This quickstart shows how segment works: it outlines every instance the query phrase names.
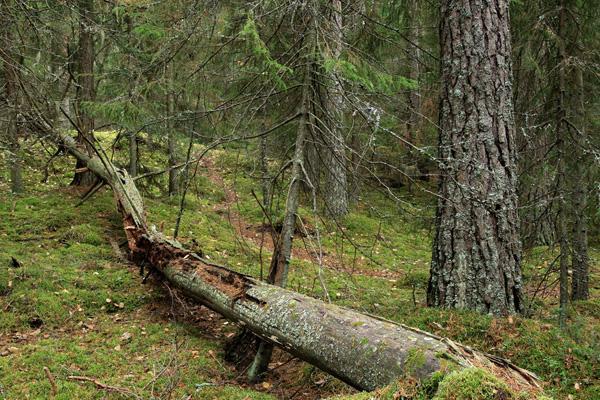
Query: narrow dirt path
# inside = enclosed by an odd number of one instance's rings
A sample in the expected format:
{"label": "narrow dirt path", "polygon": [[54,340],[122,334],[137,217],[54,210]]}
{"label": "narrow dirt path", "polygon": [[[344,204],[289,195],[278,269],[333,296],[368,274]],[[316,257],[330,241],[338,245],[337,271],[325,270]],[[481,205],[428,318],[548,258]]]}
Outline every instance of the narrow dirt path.
{"label": "narrow dirt path", "polygon": [[[209,155],[200,163],[206,170],[209,181],[224,191],[224,200],[213,207],[214,211],[227,219],[238,236],[251,243],[272,253],[275,247],[270,231],[267,227],[254,225],[244,219],[237,210],[238,197],[235,191],[226,183],[213,158]],[[389,279],[398,279],[404,275],[399,272],[384,270],[375,270],[361,268],[362,261],[358,259],[353,267],[347,267],[339,255],[323,254],[321,264],[324,268],[348,274]],[[305,237],[301,237],[304,246],[294,246],[292,250],[292,257],[311,263],[317,266],[319,265],[319,258],[316,251],[311,251],[309,241],[311,236],[305,232]]]}

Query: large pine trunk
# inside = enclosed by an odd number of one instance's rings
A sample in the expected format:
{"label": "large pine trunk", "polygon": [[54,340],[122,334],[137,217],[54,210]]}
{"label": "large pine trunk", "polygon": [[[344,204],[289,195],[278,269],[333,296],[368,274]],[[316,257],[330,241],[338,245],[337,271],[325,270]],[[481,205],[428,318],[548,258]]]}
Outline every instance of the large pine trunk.
{"label": "large pine trunk", "polygon": [[436,223],[428,296],[428,305],[435,306],[472,309],[484,313],[502,314],[518,312],[521,308],[521,246],[518,233],[519,221],[517,211],[515,145],[511,81],[511,55],[508,6],[508,0],[444,0],[441,4],[441,90],[439,124],[439,158],[441,173]]}
{"label": "large pine trunk", "polygon": [[482,353],[435,335],[331,304],[263,282],[209,262],[153,229],[149,229],[145,219],[142,199],[133,180],[125,170],[115,168],[100,149],[92,158],[70,137],[64,134],[56,134],[56,141],[112,187],[123,221],[124,228],[133,259],[155,268],[174,286],[213,310],[242,325],[264,340],[280,346],[287,351],[331,374],[359,389],[370,390],[383,386],[401,377],[411,377],[421,380],[429,378],[434,372],[475,366],[485,368],[533,390],[539,388],[537,376],[502,359]]}

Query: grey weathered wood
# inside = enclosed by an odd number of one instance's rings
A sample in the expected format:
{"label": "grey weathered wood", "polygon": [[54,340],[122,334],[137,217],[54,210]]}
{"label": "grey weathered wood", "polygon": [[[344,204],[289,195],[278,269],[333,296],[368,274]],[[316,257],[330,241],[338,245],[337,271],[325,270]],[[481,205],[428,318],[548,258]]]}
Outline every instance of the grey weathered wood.
{"label": "grey weathered wood", "polygon": [[75,141],[67,135],[61,135],[56,139],[73,155],[112,187],[123,221],[133,259],[146,262],[159,271],[173,285],[191,297],[224,316],[241,324],[263,339],[281,346],[282,348],[359,389],[371,390],[389,383],[400,377],[409,375],[423,380],[445,367],[459,368],[476,365],[507,374],[527,385],[537,386],[537,379],[534,375],[498,358],[480,353],[445,339],[408,327],[318,300],[277,286],[271,285],[209,262],[153,229],[148,228],[144,215],[143,204],[134,182],[125,171],[115,168],[100,150],[96,156],[90,156],[83,150],[78,148]]}

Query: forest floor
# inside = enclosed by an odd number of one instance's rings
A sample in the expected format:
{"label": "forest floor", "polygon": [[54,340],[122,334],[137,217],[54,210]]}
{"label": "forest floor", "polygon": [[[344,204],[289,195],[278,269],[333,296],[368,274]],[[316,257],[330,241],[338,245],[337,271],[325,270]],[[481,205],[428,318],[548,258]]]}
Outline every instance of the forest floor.
{"label": "forest floor", "polygon": [[[40,183],[44,162],[39,148],[31,148],[37,156],[26,171],[27,191],[21,196],[10,195],[7,182],[0,177],[0,399],[44,399],[53,396],[57,399],[125,398],[186,399],[311,399],[356,396],[354,389],[283,352],[277,352],[266,381],[252,386],[245,382],[245,374],[224,359],[224,346],[239,328],[206,308],[189,302],[154,275],[144,285],[137,266],[130,264],[119,245],[124,238],[110,191],[105,189],[77,208],[80,192],[68,187],[73,160],[64,157],[52,165],[47,183]],[[547,384],[547,392],[556,398],[600,399],[600,249],[596,237],[592,237],[592,299],[571,305],[567,329],[557,328],[556,272],[550,271],[557,251],[542,246],[525,252],[524,273],[530,298],[527,317],[494,318],[469,312],[428,309],[424,305],[431,241],[432,198],[397,190],[398,203],[376,190],[367,190],[344,221],[321,220],[311,207],[300,209],[303,230],[297,235],[289,284],[292,289],[423,329],[507,358],[539,374]],[[244,148],[214,151],[200,165],[189,191],[179,239],[215,261],[256,277],[267,273],[273,245],[268,224],[253,194],[261,187],[253,161]],[[164,196],[164,177],[138,182],[146,197],[148,220],[168,235],[173,231],[180,198]],[[141,169],[158,168],[165,160],[142,148]],[[275,220],[281,216],[284,199],[274,198]],[[380,397],[398,398],[392,393],[380,392]]]}

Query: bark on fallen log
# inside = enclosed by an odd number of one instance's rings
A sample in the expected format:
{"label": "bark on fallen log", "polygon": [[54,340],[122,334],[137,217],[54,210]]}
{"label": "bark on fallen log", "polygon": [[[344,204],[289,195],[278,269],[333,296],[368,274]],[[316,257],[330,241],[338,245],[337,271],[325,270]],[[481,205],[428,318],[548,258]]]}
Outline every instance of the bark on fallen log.
{"label": "bark on fallen log", "polygon": [[444,338],[312,298],[289,290],[267,284],[250,277],[211,263],[164,236],[146,223],[142,199],[134,183],[126,171],[116,168],[100,150],[92,158],[79,148],[70,136],[56,134],[60,144],[108,184],[113,190],[134,260],[147,263],[160,272],[168,281],[191,297],[224,316],[243,325],[262,339],[273,342],[293,354],[359,389],[370,390],[383,386],[403,376],[424,379],[445,368],[483,367],[524,387],[539,388],[538,377],[502,359],[473,350]]}

